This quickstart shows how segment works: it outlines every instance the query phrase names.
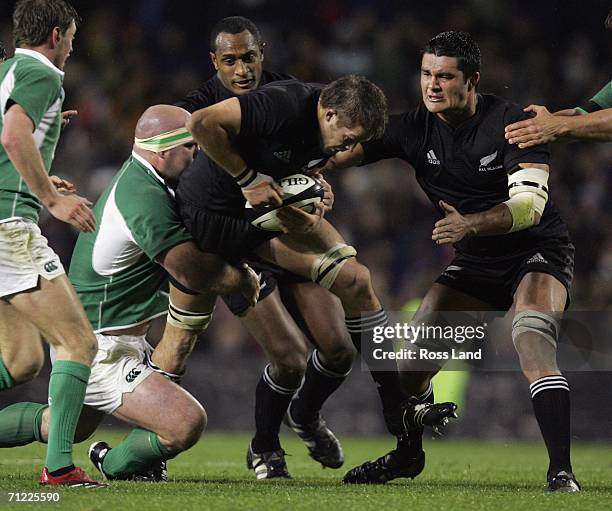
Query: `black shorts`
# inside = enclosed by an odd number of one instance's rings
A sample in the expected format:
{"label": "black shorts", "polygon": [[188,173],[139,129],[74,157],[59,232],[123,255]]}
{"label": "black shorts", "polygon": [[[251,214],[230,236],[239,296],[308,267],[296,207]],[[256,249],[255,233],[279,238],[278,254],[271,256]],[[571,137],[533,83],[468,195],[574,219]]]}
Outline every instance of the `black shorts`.
{"label": "black shorts", "polygon": [[[247,262],[257,273],[261,274],[261,287],[259,300],[263,299],[273,292],[278,283],[308,282],[309,280],[256,257],[252,253],[258,246],[279,235],[280,233],[258,229],[245,219],[237,218],[212,212],[197,206],[178,197],[178,202],[183,221],[194,238],[195,242],[202,251],[219,255],[232,264]],[[241,315],[248,309],[249,305],[246,299],[239,293],[224,296],[223,300],[234,315]]]}
{"label": "black shorts", "polygon": [[279,232],[266,231],[254,227],[248,220],[216,213],[210,211],[183,200],[178,195],[177,200],[183,222],[194,238],[195,242],[202,251],[219,255],[232,264],[238,264],[258,246],[279,235]]}
{"label": "black shorts", "polygon": [[548,240],[526,252],[500,257],[480,257],[462,253],[458,253],[441,275],[435,281],[492,305],[496,310],[505,311],[512,306],[514,294],[521,280],[527,273],[538,272],[552,275],[564,285],[568,294],[566,309],[570,302],[570,288],[573,277],[574,259],[575,248],[569,240]]}
{"label": "black shorts", "polygon": [[[274,291],[278,285],[297,283],[310,282],[310,280],[259,258],[248,258],[244,261],[249,264],[257,273],[261,275],[261,286],[260,290],[259,301],[263,300]],[[243,314],[247,311],[249,304],[243,296],[239,293],[223,296],[223,300],[231,312],[235,315],[239,316]]]}

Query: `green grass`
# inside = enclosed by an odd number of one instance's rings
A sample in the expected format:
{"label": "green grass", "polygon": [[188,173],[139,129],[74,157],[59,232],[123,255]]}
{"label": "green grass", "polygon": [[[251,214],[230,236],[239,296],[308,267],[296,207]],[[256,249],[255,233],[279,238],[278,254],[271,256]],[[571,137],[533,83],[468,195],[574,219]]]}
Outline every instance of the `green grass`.
{"label": "green grass", "polygon": [[[193,449],[169,463],[170,482],[164,484],[112,482],[109,488],[96,490],[62,490],[62,504],[17,504],[13,509],[52,508],[67,510],[166,510],[170,511],[205,510],[343,510],[410,511],[443,509],[448,511],[475,510],[598,510],[610,509],[612,505],[612,444],[574,444],[574,469],[583,485],[582,494],[551,495],[543,491],[547,456],[541,444],[435,440],[426,443],[428,460],[425,472],[414,481],[400,480],[381,486],[344,486],[340,482],[345,470],[389,449],[391,442],[386,438],[343,438],[346,464],[341,470],[323,470],[306,455],[304,446],[292,436],[283,437],[284,448],[292,455],[287,458],[293,481],[256,482],[253,473],[246,470],[244,460],[248,436],[209,434]],[[0,450],[0,491],[40,491],[37,482],[44,455],[44,445]],[[76,461],[94,475],[86,455],[87,442],[76,446]],[[104,431],[94,436],[116,445],[123,433]]]}

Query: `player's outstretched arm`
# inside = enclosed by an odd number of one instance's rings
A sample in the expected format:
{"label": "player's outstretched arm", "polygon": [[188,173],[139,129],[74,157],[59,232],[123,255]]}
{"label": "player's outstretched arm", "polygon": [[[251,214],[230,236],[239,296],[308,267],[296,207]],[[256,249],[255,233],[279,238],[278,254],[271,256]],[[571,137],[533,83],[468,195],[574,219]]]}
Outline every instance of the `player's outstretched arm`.
{"label": "player's outstretched arm", "polygon": [[85,232],[92,232],[95,228],[95,218],[90,208],[91,204],[87,199],[74,195],[61,195],[47,175],[42,158],[32,135],[34,126],[30,118],[22,107],[14,103],[5,114],[1,142],[11,161],[30,189],[49,211],[55,217]]}
{"label": "player's outstretched arm", "polygon": [[354,147],[348,150],[339,152],[329,158],[324,166],[316,169],[316,173],[320,173],[322,174],[329,171],[344,169],[360,165],[364,158],[364,152],[361,144],[356,144]]}
{"label": "player's outstretched arm", "polygon": [[243,194],[253,207],[258,207],[268,205],[279,205],[283,202],[278,187],[270,176],[259,173],[249,167],[240,154],[233,141],[240,131],[241,123],[241,108],[238,99],[231,98],[193,113],[186,126],[200,146],[209,157],[228,172],[242,189]]}
{"label": "player's outstretched arm", "polygon": [[510,199],[489,209],[482,212],[463,215],[451,205],[440,200],[440,206],[446,214],[444,218],[435,223],[432,235],[432,240],[439,244],[455,243],[466,237],[473,236],[486,236],[503,234],[523,230],[538,224],[544,209],[548,196],[547,188],[548,170],[548,165],[531,163],[521,163],[518,170],[508,176]]}
{"label": "player's outstretched arm", "polygon": [[194,243],[190,241],[172,247],[159,257],[158,261],[179,284],[198,293],[216,295],[224,295],[239,292],[254,306],[257,301],[259,293],[259,278],[251,268],[237,268],[227,263],[217,255],[200,251]]}
{"label": "player's outstretched arm", "polygon": [[552,114],[544,106],[536,105],[530,105],[523,111],[536,113],[535,117],[508,125],[505,129],[505,137],[510,144],[517,144],[521,148],[526,148],[553,141],[587,140],[598,141],[612,141],[612,109],[606,109],[582,115],[568,115],[572,110],[565,110]]}

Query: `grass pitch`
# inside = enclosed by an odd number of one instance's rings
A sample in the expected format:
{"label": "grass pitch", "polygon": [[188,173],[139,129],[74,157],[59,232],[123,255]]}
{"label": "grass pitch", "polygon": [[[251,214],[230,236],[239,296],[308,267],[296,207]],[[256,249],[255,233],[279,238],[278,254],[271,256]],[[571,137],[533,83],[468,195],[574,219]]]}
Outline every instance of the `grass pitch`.
{"label": "grass pitch", "polygon": [[[401,480],[380,486],[344,486],[340,481],[346,470],[361,462],[387,452],[392,444],[389,438],[342,438],[346,459],[345,466],[338,470],[323,469],[309,458],[302,443],[293,436],[283,436],[283,445],[290,455],[287,459],[293,481],[255,481],[253,472],[245,469],[245,450],[249,439],[247,435],[208,434],[198,445],[169,463],[169,483],[151,483],[112,482],[108,488],[95,490],[63,489],[60,504],[8,504],[6,492],[42,491],[37,483],[44,457],[44,446],[37,444],[0,451],[0,506],[4,508],[25,509],[52,508],[66,510],[186,511],[191,510],[340,510],[412,511],[446,509],[450,511],[477,510],[603,510],[612,508],[612,444],[574,444],[574,470],[583,486],[582,494],[551,495],[543,492],[547,458],[542,444],[433,440],[426,442],[427,465],[423,474],[413,481]],[[76,446],[76,461],[92,475],[98,475],[89,462],[86,453],[89,441]],[[97,433],[94,437],[116,445],[124,435],[116,430]]]}

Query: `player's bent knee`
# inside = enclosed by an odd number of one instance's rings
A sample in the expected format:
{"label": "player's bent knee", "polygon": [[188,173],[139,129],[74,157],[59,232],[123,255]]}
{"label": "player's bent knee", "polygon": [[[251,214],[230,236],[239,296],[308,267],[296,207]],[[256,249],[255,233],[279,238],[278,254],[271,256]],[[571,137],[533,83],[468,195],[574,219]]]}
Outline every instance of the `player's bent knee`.
{"label": "player's bent knee", "polygon": [[356,351],[353,346],[335,345],[333,348],[324,350],[326,351],[319,350],[319,353],[322,357],[326,367],[334,371],[343,372],[343,373],[351,369],[356,353]]}
{"label": "player's bent knee", "polygon": [[90,366],[97,353],[98,347],[97,341],[92,331],[79,329],[79,330],[66,334],[58,333],[55,339],[52,343],[56,348],[60,347],[64,350],[69,353],[72,360],[82,363]]}
{"label": "player's bent knee", "polygon": [[289,374],[302,374],[305,372],[308,355],[306,345],[302,342],[298,342],[292,343],[286,342],[282,342],[272,346],[268,346],[266,351],[268,355],[272,368],[273,372],[277,372]]}
{"label": "player's bent knee", "polygon": [[306,371],[306,358],[298,360],[297,358],[287,360],[288,364],[283,363],[271,362],[270,371],[271,375],[276,383],[284,387],[292,388],[299,386],[300,383]]}
{"label": "player's bent knee", "polygon": [[320,255],[314,262],[311,268],[311,277],[312,281],[327,289],[331,289],[343,268],[348,260],[356,256],[356,249],[343,243],[338,243],[325,253]]}
{"label": "player's bent knee", "polygon": [[91,365],[97,353],[98,348],[98,344],[96,339],[93,333],[89,335],[84,337],[81,342],[76,344],[72,350],[75,357],[79,359],[79,361],[88,365]]}
{"label": "player's bent knee", "polygon": [[180,424],[174,427],[171,433],[167,436],[165,444],[168,449],[174,452],[181,452],[187,450],[197,443],[204,431],[207,425],[207,415],[203,407],[197,403],[193,403],[188,409],[183,411]]}
{"label": "player's bent knee", "polygon": [[519,353],[529,347],[524,347],[525,343],[519,342],[521,334],[531,334],[548,342],[555,350],[557,346],[557,340],[559,332],[559,323],[555,318],[545,313],[534,310],[524,310],[516,314],[513,320],[512,327],[512,336],[514,345]]}
{"label": "player's bent knee", "polygon": [[353,298],[365,298],[370,297],[373,293],[370,270],[368,268],[355,260],[351,260],[348,265],[344,265],[342,279],[343,295],[349,295]]}
{"label": "player's bent knee", "polygon": [[33,380],[39,373],[42,368],[44,362],[42,358],[38,359],[34,359],[26,361],[21,361],[13,366],[8,366],[11,375],[14,381],[18,384],[22,384]]}

